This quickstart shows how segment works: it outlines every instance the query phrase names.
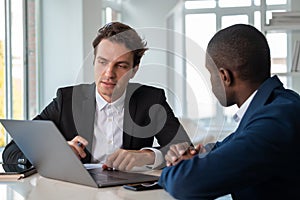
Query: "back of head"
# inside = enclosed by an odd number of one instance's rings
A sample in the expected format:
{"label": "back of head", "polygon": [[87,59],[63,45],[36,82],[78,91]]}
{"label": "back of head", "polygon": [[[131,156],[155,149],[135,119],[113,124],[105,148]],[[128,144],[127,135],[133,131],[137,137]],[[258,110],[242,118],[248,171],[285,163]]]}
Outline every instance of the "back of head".
{"label": "back of head", "polygon": [[254,27],[250,25],[241,24],[237,24],[224,29],[216,33],[209,43],[207,49],[208,56],[212,59],[217,68],[221,67],[233,71],[237,74],[239,79],[258,83],[262,82],[270,76],[270,50],[266,39],[264,35]]}
{"label": "back of head", "polygon": [[96,48],[100,42],[104,39],[108,39],[112,42],[120,43],[125,45],[125,47],[132,51],[134,54],[134,66],[138,65],[140,62],[141,57],[143,56],[145,52],[148,48],[146,48],[147,42],[144,41],[138,34],[134,29],[127,25],[119,22],[110,22],[99,29],[97,35],[92,44],[94,48],[94,55],[96,55],[97,48]]}

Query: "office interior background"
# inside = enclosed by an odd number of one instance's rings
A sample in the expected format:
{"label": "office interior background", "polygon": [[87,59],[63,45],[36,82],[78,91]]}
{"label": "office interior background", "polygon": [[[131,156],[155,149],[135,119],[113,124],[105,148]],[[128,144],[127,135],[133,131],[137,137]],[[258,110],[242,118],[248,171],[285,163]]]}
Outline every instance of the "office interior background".
{"label": "office interior background", "polygon": [[[272,12],[300,11],[300,1],[293,0],[162,0],[18,0],[0,0],[0,118],[15,119],[31,119],[41,111],[55,97],[57,88],[82,83],[88,83],[93,81],[93,51],[91,43],[100,27],[111,21],[121,21],[136,29],[141,36],[147,41],[149,49],[142,60],[138,73],[132,81],[164,88],[169,102],[175,113],[180,119],[195,143],[201,142],[205,143],[216,140],[221,140],[236,127],[232,117],[236,110],[236,106],[225,108],[221,107],[210,90],[209,75],[204,68],[204,55],[206,46],[210,38],[220,29],[238,23],[252,24],[266,35],[271,49],[272,65],[272,74],[277,74],[287,87],[300,92],[300,72],[291,72],[293,63],[295,43],[300,39],[300,22],[275,25],[270,25],[269,21],[272,17]],[[11,138],[1,126],[0,133],[0,153]]]}

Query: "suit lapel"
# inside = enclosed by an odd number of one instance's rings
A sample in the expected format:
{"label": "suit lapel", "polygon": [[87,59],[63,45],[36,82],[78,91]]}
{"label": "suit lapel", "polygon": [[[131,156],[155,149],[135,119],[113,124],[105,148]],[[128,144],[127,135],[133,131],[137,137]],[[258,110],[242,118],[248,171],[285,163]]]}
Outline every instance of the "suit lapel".
{"label": "suit lapel", "polygon": [[124,112],[123,131],[123,143],[122,148],[129,149],[131,149],[132,140],[132,136],[134,132],[134,124],[131,122],[134,122],[135,116],[136,115],[137,103],[136,99],[133,94],[141,85],[139,84],[129,83],[126,91],[126,95],[124,105]]}
{"label": "suit lapel", "polygon": [[89,152],[93,151],[92,150],[93,136],[94,129],[95,111],[96,107],[95,96],[95,84],[90,84],[92,85],[87,85],[80,87],[75,87],[73,90],[73,98],[72,96],[73,102],[72,106],[73,112],[74,122],[79,135],[85,138],[89,142],[87,147],[86,147]]}

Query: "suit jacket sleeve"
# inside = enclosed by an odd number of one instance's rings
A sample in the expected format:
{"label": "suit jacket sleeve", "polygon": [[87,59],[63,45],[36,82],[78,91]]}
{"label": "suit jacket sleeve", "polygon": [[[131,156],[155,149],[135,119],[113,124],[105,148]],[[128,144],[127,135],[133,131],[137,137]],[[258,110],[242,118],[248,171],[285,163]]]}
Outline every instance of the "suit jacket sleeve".
{"label": "suit jacket sleeve", "polygon": [[[296,176],[293,172],[299,171],[300,165],[299,150],[298,145],[300,128],[297,116],[300,111],[299,105],[282,103],[275,106],[267,106],[254,114],[249,120],[242,130],[237,130],[229,139],[222,142],[203,158],[197,155],[193,158],[182,162],[175,166],[164,169],[158,183],[169,192],[174,197],[180,199],[212,199],[227,194],[237,192],[249,187],[261,187],[256,190],[269,190],[267,194],[275,194],[276,190],[271,190],[272,178],[277,177],[282,180]],[[280,187],[289,187],[281,185]],[[267,182],[267,184],[262,183]]]}
{"label": "suit jacket sleeve", "polygon": [[[167,102],[166,99],[164,92],[162,92],[161,100],[161,104],[165,110],[167,115],[167,118],[164,126],[161,131],[160,130],[156,136],[158,142],[160,146],[160,148],[159,148],[163,155],[165,155],[169,149],[170,145],[185,142],[191,143],[190,139],[183,127],[175,116],[172,109],[171,108]],[[157,115],[157,123],[159,124],[162,119],[160,119],[160,116],[164,116],[159,113]]]}
{"label": "suit jacket sleeve", "polygon": [[[140,149],[146,147],[152,147],[154,138],[155,137],[159,145],[157,148],[162,152],[163,156],[166,154],[169,149],[170,145],[185,142],[191,143],[187,134],[177,118],[175,116],[171,108],[166,100],[164,90],[148,86],[143,86],[136,84],[131,84],[132,87],[127,92],[129,109],[130,113],[126,112],[127,103],[125,103],[124,127],[123,148],[126,149]],[[158,167],[159,168],[164,167],[164,164]]]}

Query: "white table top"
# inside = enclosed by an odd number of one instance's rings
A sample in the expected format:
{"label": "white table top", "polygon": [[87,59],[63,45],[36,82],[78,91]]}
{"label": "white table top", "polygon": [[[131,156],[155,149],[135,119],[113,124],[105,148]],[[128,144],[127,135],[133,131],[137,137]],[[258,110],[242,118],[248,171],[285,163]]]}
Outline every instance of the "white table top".
{"label": "white table top", "polygon": [[100,199],[119,200],[123,199],[130,200],[154,200],[166,200],[173,199],[167,192],[162,189],[147,191],[140,191],[138,192],[127,190],[120,186],[115,187],[99,188],[94,188],[86,186],[50,179],[42,177],[36,174],[21,180],[17,181],[5,182],[0,182],[0,199],[3,200],[42,200],[40,199],[46,200],[50,199],[61,200],[66,200],[70,199],[75,200],[85,200]]}

